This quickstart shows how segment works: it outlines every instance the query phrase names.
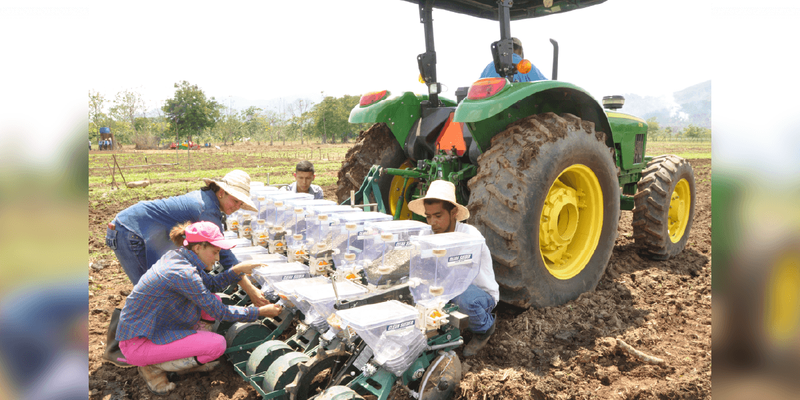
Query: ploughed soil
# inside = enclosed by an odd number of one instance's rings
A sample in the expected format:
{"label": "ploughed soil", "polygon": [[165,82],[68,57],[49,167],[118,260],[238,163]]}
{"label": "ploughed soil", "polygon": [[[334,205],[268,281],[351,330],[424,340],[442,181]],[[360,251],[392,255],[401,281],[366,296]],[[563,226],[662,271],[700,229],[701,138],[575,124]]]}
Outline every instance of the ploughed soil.
{"label": "ploughed soil", "polygon": [[[615,248],[605,275],[595,290],[581,295],[578,299],[557,307],[521,310],[501,303],[496,310],[498,314],[497,328],[489,343],[477,356],[462,360],[463,376],[454,399],[530,398],[536,399],[711,399],[711,159],[692,159],[696,183],[696,211],[687,247],[678,257],[667,261],[653,261],[640,252],[632,237],[632,211],[622,211]],[[108,322],[115,307],[121,307],[133,287],[112,254],[89,258],[89,397],[94,400],[163,398],[170,399],[256,399],[261,396],[234,372],[231,363],[225,360],[213,371],[172,377],[178,387],[167,396],[156,396],[150,393],[135,368],[123,369],[102,361]],[[90,192],[88,253],[109,251],[103,240],[106,224],[117,213],[145,197],[139,197],[123,202],[111,202]],[[617,345],[619,338],[640,352],[664,360],[663,364],[652,364],[630,354]],[[335,184],[323,188],[328,199],[335,200]],[[405,392],[394,388],[391,398],[408,398]],[[103,174],[107,171],[90,171],[91,174]],[[472,334],[464,333],[467,342]]]}

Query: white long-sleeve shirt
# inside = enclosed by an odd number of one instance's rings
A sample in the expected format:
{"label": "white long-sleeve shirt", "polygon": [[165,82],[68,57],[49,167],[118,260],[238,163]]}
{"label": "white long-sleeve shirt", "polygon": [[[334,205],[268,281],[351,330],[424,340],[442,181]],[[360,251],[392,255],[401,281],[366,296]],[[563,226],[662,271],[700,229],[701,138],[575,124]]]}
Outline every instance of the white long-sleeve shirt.
{"label": "white long-sleeve shirt", "polygon": [[[482,248],[479,273],[472,283],[494,298],[495,302],[499,304],[499,286],[495,279],[491,255],[487,245],[484,243]],[[456,222],[455,232],[459,232],[477,236],[484,238],[478,229],[465,223]]]}

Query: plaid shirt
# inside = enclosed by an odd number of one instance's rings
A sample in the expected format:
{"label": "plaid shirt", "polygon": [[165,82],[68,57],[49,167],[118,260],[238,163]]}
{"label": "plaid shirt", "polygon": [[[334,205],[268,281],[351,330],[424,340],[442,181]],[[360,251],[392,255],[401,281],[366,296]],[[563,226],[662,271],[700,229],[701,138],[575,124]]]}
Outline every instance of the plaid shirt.
{"label": "plaid shirt", "polygon": [[138,337],[145,337],[159,345],[166,344],[196,333],[193,328],[200,319],[201,308],[217,320],[254,322],[258,317],[258,307],[225,306],[213,293],[224,289],[231,284],[240,281],[239,275],[229,270],[213,277],[204,271],[205,266],[193,252],[184,248],[180,248],[168,252],[142,276],[127,299],[121,314],[116,336],[118,342]]}

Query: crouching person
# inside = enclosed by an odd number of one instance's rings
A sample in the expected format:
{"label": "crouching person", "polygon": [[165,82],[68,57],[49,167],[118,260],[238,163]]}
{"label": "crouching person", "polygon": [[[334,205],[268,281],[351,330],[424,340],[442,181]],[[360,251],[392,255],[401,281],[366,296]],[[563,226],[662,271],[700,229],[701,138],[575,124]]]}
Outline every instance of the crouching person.
{"label": "crouching person", "polygon": [[[473,334],[473,338],[465,347],[462,354],[466,357],[471,357],[475,355],[488,343],[489,339],[494,332],[496,323],[495,316],[492,312],[499,300],[499,286],[495,279],[492,260],[488,247],[484,242],[480,264],[480,271],[466,290],[452,300],[469,319],[469,329]],[[425,217],[434,234],[438,234],[450,232],[460,232],[483,238],[479,230],[471,225],[460,222],[469,218],[470,214],[467,208],[457,202],[456,198],[455,185],[448,181],[436,180],[431,183],[425,196],[409,202],[408,207],[412,212]]]}
{"label": "crouching person", "polygon": [[116,337],[125,362],[136,367],[151,391],[157,394],[165,394],[175,388],[175,384],[168,381],[166,372],[176,372],[181,373],[207,371],[215,367],[219,362],[215,360],[223,354],[226,348],[226,339],[218,334],[202,330],[201,315],[224,321],[254,321],[259,317],[275,317],[281,312],[281,306],[270,304],[260,307],[225,306],[214,293],[221,290],[238,281],[259,264],[241,263],[216,276],[212,276],[207,273],[218,259],[220,250],[234,247],[223,236],[215,223],[204,221],[195,223],[185,223],[172,228],[170,238],[179,248],[167,252],[143,275],[128,297],[120,315]]}

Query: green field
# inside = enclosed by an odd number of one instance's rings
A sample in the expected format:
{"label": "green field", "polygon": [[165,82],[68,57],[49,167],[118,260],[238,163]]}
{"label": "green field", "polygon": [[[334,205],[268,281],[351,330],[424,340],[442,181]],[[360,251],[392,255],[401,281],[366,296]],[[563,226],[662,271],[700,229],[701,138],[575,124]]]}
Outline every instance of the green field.
{"label": "green field", "polygon": [[649,156],[656,156],[666,154],[673,154],[686,159],[711,159],[711,141],[703,142],[679,142],[657,141],[647,142],[646,155]]}

